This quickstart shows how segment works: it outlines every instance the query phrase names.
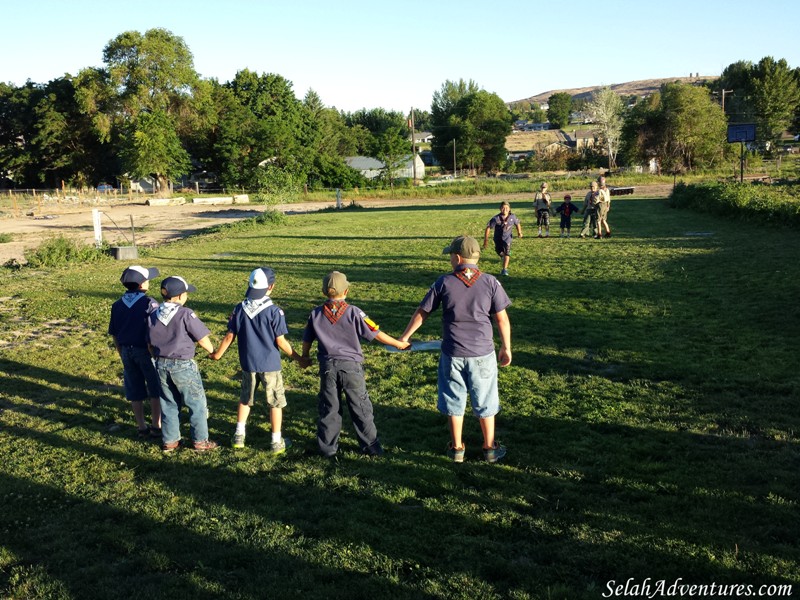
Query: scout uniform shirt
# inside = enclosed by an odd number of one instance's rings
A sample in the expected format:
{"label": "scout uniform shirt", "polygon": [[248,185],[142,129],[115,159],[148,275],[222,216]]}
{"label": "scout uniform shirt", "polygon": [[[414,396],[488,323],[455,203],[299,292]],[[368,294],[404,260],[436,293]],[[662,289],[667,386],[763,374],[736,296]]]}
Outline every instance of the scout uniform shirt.
{"label": "scout uniform shirt", "polygon": [[475,264],[461,264],[451,273],[438,277],[418,307],[430,314],[441,305],[443,310],[443,330],[442,353],[452,357],[474,357],[485,356],[494,352],[493,333],[491,316],[507,308],[512,303],[499,281],[491,275],[481,272]]}
{"label": "scout uniform shirt", "polygon": [[371,341],[378,335],[379,326],[370,319],[361,309],[342,300],[329,300],[324,304],[313,309],[309,317],[303,336],[303,342],[311,343],[316,339],[318,343],[318,359],[321,365],[328,360],[347,360],[362,363],[363,359],[360,338]]}
{"label": "scout uniform shirt", "polygon": [[228,331],[237,336],[240,365],[243,371],[254,373],[276,372],[281,370],[280,351],[276,343],[276,338],[289,334],[283,311],[267,296],[260,299],[246,299],[235,307],[228,321]]}
{"label": "scout uniform shirt", "polygon": [[493,237],[495,241],[510,241],[513,236],[513,228],[520,222],[514,213],[510,213],[504,221],[502,213],[498,213],[487,223],[487,228],[490,227],[494,228]]}
{"label": "scout uniform shirt", "polygon": [[127,291],[122,297],[112,304],[108,333],[116,338],[118,344],[123,347],[147,348],[147,315],[158,308],[158,302],[141,291]]}
{"label": "scout uniform shirt", "polygon": [[189,360],[194,358],[196,342],[210,334],[210,330],[200,320],[192,310],[176,303],[164,302],[154,311],[150,314],[147,321],[148,329],[148,341],[153,348],[154,355],[158,358],[182,359]]}

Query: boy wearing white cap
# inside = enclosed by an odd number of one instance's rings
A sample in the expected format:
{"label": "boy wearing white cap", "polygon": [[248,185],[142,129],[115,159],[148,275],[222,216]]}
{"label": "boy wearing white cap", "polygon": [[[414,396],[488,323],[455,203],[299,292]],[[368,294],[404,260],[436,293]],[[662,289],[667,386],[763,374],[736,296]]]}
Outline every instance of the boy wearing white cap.
{"label": "boy wearing white cap", "polygon": [[281,435],[282,409],[287,405],[281,369],[280,350],[303,365],[304,362],[285,337],[288,331],[283,310],[272,302],[271,296],[275,280],[275,271],[268,267],[261,267],[251,272],[245,299],[235,307],[228,321],[228,330],[216,351],[211,354],[212,359],[219,360],[233,341],[237,339],[240,364],[242,371],[242,382],[236,429],[232,441],[233,448],[245,448],[246,422],[254,403],[255,393],[259,383],[263,386],[270,412],[270,421],[272,430],[271,451],[276,454],[284,452],[291,444],[290,440]]}
{"label": "boy wearing white cap", "polygon": [[[158,302],[146,294],[149,289],[150,280],[158,276],[160,271],[156,268],[146,268],[139,266],[130,266],[123,271],[120,280],[127,290],[112,306],[108,330],[123,365],[123,376],[125,397],[131,404],[140,437],[161,437],[161,413],[159,399],[159,380],[148,349],[146,338],[146,323],[147,315],[158,307]],[[149,399],[151,423],[148,427],[144,412],[144,399]]]}
{"label": "boy wearing white cap", "polygon": [[181,277],[171,276],[161,282],[161,292],[164,302],[147,317],[147,335],[151,353],[155,359],[161,387],[162,433],[162,450],[169,453],[179,448],[181,439],[179,414],[182,406],[186,406],[189,412],[190,430],[194,450],[200,452],[216,449],[217,443],[208,439],[208,415],[207,400],[198,366],[194,360],[195,345],[199,345],[210,354],[215,351],[209,337],[210,332],[193,311],[185,306],[189,292],[195,292],[196,288]]}

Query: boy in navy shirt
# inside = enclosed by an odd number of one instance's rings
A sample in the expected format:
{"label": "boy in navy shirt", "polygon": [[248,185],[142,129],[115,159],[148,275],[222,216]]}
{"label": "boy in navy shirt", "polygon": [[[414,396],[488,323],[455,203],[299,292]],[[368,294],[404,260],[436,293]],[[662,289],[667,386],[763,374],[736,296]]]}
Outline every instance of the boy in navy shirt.
{"label": "boy in navy shirt", "polygon": [[273,303],[270,296],[274,287],[275,273],[270,267],[261,267],[251,272],[245,299],[235,307],[228,321],[228,331],[215,352],[210,355],[212,359],[219,360],[237,336],[240,365],[242,370],[242,383],[236,428],[232,443],[233,448],[245,448],[246,422],[254,403],[255,393],[259,383],[264,387],[267,403],[270,408],[270,419],[272,431],[271,451],[276,454],[282,453],[291,445],[291,441],[281,435],[282,409],[287,405],[281,369],[280,350],[303,365],[300,354],[296,353],[285,337],[288,333],[284,312]]}
{"label": "boy in navy shirt", "polygon": [[515,214],[511,212],[510,205],[506,200],[500,204],[500,212],[489,221],[485,229],[483,247],[487,247],[490,230],[494,230],[493,238],[496,252],[500,256],[502,265],[501,275],[508,276],[508,267],[510,259],[510,253],[514,226],[516,229],[519,237],[523,238],[521,224]]}
{"label": "boy in navy shirt", "polygon": [[575,204],[571,202],[571,195],[567,194],[564,197],[564,202],[556,208],[556,212],[561,214],[560,224],[561,232],[560,237],[570,237],[571,221],[572,215],[577,213],[579,209]]}
{"label": "boy in navy shirt", "polygon": [[[147,315],[158,307],[156,300],[146,295],[151,280],[159,275],[158,268],[146,268],[139,266],[132,266],[125,269],[119,280],[128,289],[121,298],[112,304],[108,331],[123,364],[123,377],[125,397],[131,404],[140,437],[161,437],[161,413],[159,399],[159,380],[148,349],[146,339]],[[151,423],[148,427],[144,412],[144,399],[149,399]]]}
{"label": "boy in navy shirt", "polygon": [[179,415],[182,405],[189,409],[190,431],[194,450],[200,452],[216,449],[217,443],[208,439],[207,418],[208,414],[207,401],[200,373],[194,358],[196,344],[211,354],[215,351],[209,337],[210,332],[191,309],[185,307],[189,292],[195,292],[196,288],[181,277],[171,276],[161,282],[161,294],[164,300],[148,317],[148,342],[156,364],[161,386],[162,434],[162,450],[170,453],[179,447],[181,438]]}
{"label": "boy in navy shirt", "polygon": [[501,340],[498,363],[503,367],[511,364],[511,325],[505,310],[511,302],[499,281],[494,277],[479,270],[477,264],[480,254],[480,248],[475,238],[461,236],[454,239],[444,250],[443,254],[449,254],[453,271],[438,278],[434,283],[411,318],[399,341],[407,341],[435,309],[442,307],[443,337],[438,372],[438,410],[448,416],[451,436],[447,454],[456,463],[464,462],[465,446],[462,440],[463,421],[467,395],[471,398],[473,413],[478,417],[484,440],[483,447],[484,460],[493,464],[505,456],[507,450],[495,440],[495,415],[500,411],[497,375],[498,358],[495,354],[493,339],[492,318],[497,324]]}
{"label": "boy in navy shirt", "polygon": [[320,383],[318,398],[319,416],[317,434],[319,450],[326,457],[334,457],[337,451],[342,417],[340,394],[344,394],[361,450],[366,455],[377,456],[383,453],[374,423],[372,405],[366,388],[360,339],[373,340],[405,350],[410,344],[398,340],[380,331],[379,326],[357,307],[346,302],[349,286],[346,276],[339,271],[333,271],[323,278],[322,292],[329,299],[311,312],[304,332],[302,355],[304,359],[308,359],[312,343],[317,340]]}

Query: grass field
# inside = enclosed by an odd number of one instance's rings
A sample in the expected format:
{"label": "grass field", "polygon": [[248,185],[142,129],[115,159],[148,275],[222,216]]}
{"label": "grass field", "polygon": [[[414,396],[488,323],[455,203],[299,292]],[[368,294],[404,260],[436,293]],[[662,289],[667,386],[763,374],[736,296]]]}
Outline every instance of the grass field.
{"label": "grass field", "polygon": [[[516,204],[526,238],[514,241],[511,276],[503,281],[512,301],[514,365],[501,371],[498,437],[510,450],[506,462],[491,466],[480,461],[480,433],[475,418],[465,420],[466,463],[451,465],[443,453],[448,439],[445,419],[435,411],[437,355],[430,353],[393,354],[366,346],[367,379],[386,456],[376,461],[361,457],[346,417],[341,458],[336,464],[314,456],[316,373],[283,361],[289,400],[283,431],[296,442],[284,457],[271,457],[266,409],[257,405],[248,424],[248,449],[200,455],[185,451],[163,456],[157,445],[139,441],[121,390],[121,366],[105,333],[110,305],[122,291],[117,279],[124,265],[110,261],[43,271],[28,269],[0,274],[0,598],[73,598],[327,598],[602,598],[625,581],[691,585],[751,585],[754,594],[790,585],[800,594],[800,468],[797,351],[800,327],[796,305],[800,292],[800,235],[796,230],[749,225],[668,207],[662,199],[616,198],[609,218],[615,236],[607,240],[535,239],[531,210]],[[261,225],[246,223],[151,250],[139,263],[183,276],[199,288],[188,301],[220,341],[230,309],[241,299],[250,269],[268,263],[278,272],[274,300],[284,308],[296,348],[309,310],[320,301],[321,276],[336,267],[351,281],[350,299],[390,333],[398,336],[430,284],[449,267],[440,250],[455,234],[479,235],[498,204],[464,200],[463,204],[331,212],[291,216]],[[239,383],[235,346],[220,363],[200,360],[209,401],[211,437],[228,447],[235,420]],[[440,338],[440,315],[434,314],[418,334],[422,339]],[[481,263],[492,274],[500,270],[492,252]]]}

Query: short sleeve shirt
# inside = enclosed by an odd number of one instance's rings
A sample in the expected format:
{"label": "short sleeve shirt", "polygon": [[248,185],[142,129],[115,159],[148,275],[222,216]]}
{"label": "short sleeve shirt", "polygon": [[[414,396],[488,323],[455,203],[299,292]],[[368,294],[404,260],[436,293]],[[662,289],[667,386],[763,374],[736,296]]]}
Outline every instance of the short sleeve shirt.
{"label": "short sleeve shirt", "polygon": [[283,310],[271,303],[258,313],[251,317],[245,309],[244,303],[240,303],[235,308],[228,321],[228,331],[237,336],[240,365],[243,371],[250,372],[273,372],[281,370],[280,350],[277,345],[276,338],[289,334]]}
{"label": "short sleeve shirt", "polygon": [[550,206],[550,197],[549,193],[542,194],[538,191],[535,196],[534,202],[534,206],[535,210],[539,211],[544,210],[548,210]]}
{"label": "short sleeve shirt", "polygon": [[361,348],[361,339],[371,341],[379,334],[379,326],[372,321],[360,308],[349,304],[335,323],[331,322],[325,313],[325,305],[314,308],[308,319],[303,338],[303,342],[312,343],[315,339],[318,344],[318,359],[321,364],[329,360],[348,360],[358,362],[363,362],[363,354]]}
{"label": "short sleeve shirt", "polygon": [[474,265],[459,265],[462,276],[466,277],[477,276],[476,280],[469,286],[456,275],[456,271],[439,277],[422,300],[420,308],[429,314],[441,306],[443,311],[443,330],[442,353],[452,357],[473,357],[484,356],[494,351],[492,316],[511,305],[511,301],[499,281],[490,274],[479,272]]}
{"label": "short sleeve shirt", "polygon": [[158,301],[140,292],[127,292],[122,297],[112,304],[111,313],[108,329],[108,333],[116,338],[117,342],[121,346],[130,346],[142,348],[147,348],[147,315],[158,307]]}
{"label": "short sleeve shirt", "polygon": [[499,240],[508,241],[512,239],[513,235],[513,228],[521,222],[519,220],[514,213],[510,213],[506,219],[503,218],[502,214],[498,213],[487,223],[487,228],[493,228],[494,232],[494,239]]}
{"label": "short sleeve shirt", "polygon": [[[167,303],[163,303],[148,316],[148,340],[154,351],[154,356],[162,358],[185,359],[194,359],[196,342],[210,334],[209,330],[191,309],[183,306]],[[159,314],[164,307],[170,308],[178,306],[168,323],[159,320]]]}

